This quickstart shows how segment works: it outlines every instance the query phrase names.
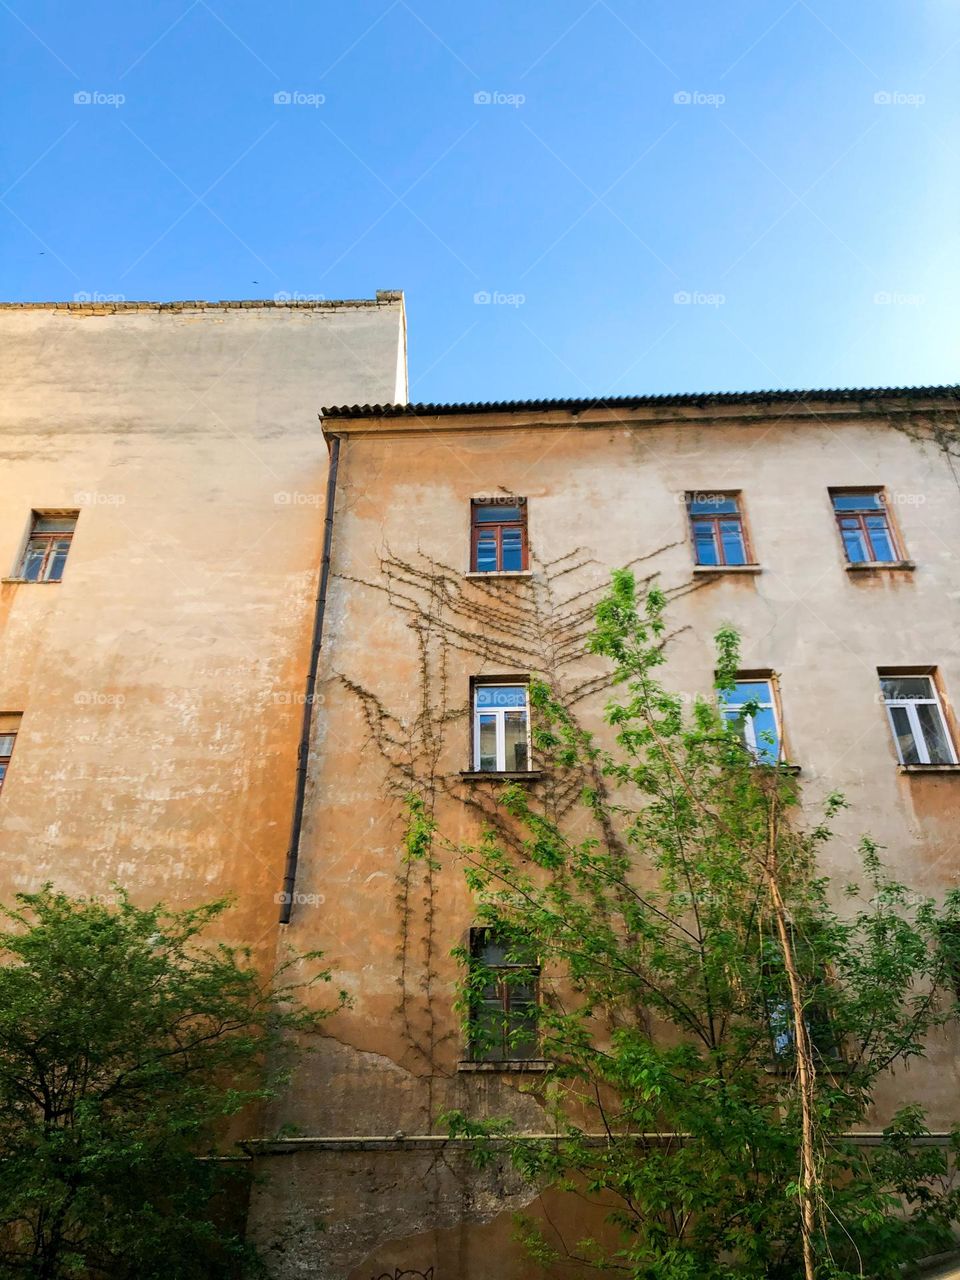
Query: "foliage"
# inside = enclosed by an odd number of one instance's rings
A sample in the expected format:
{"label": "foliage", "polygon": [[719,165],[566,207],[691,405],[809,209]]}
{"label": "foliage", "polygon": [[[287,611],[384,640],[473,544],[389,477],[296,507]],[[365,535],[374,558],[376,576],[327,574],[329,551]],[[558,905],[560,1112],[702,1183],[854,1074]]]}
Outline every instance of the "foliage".
{"label": "foliage", "polygon": [[0,935],[0,1268],[9,1277],[197,1278],[236,1275],[253,1262],[239,1232],[246,1189],[246,1163],[217,1147],[224,1127],[246,1107],[270,1097],[290,1065],[284,1051],[292,1034],[312,1032],[324,1014],[309,1011],[297,1001],[302,987],[329,977],[319,969],[309,984],[293,983],[287,964],[271,982],[262,982],[246,950],[201,943],[200,936],[227,908],[224,900],[187,910],[136,907],[119,889],[113,905],[70,897],[47,886],[38,893],[19,896]]}
{"label": "foliage", "polygon": [[[919,1108],[905,1106],[871,1148],[846,1136],[869,1127],[870,1106],[881,1077],[922,1054],[928,1034],[955,1016],[960,894],[952,891],[940,907],[890,879],[871,840],[861,842],[862,886],[835,887],[818,869],[843,797],[828,796],[821,821],[804,824],[795,777],[786,766],[758,764],[711,697],[687,701],[659,683],[657,669],[664,661],[664,596],[654,588],[639,606],[633,575],[621,570],[598,608],[589,650],[614,664],[617,694],[606,710],[616,747],[601,747],[544,683],[532,684],[536,748],[552,773],[578,771],[585,780],[579,821],[559,823],[521,784],[505,788],[500,801],[520,839],[489,828],[478,844],[461,848],[480,923],[493,931],[528,982],[524,958],[534,946],[542,968],[538,1029],[542,1056],[552,1063],[549,1092],[559,1137],[539,1143],[456,1113],[446,1117],[452,1133],[473,1138],[481,1160],[506,1140],[516,1164],[532,1181],[575,1191],[607,1206],[608,1234],[570,1249],[587,1263],[641,1280],[871,1276],[877,1280],[900,1276],[902,1264],[949,1246],[960,1203],[951,1179],[959,1135],[946,1147],[917,1144],[927,1131]],[[480,971],[465,952],[461,1005],[474,1023],[483,987],[503,975]],[[717,689],[730,690],[738,666],[738,637],[725,628],[717,635]],[[552,1247],[526,1223],[527,1243],[542,1262],[552,1258]],[[416,838],[424,846],[439,838],[415,804]]]}

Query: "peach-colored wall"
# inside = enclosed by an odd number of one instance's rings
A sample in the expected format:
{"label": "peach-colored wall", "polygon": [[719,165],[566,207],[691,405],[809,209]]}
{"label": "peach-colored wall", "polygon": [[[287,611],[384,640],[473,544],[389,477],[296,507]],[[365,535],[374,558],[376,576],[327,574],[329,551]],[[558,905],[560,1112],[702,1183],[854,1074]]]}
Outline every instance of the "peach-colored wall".
{"label": "peach-colored wall", "polygon": [[[878,666],[936,665],[948,697],[960,704],[960,604],[955,549],[960,543],[960,491],[953,465],[935,443],[915,440],[929,405],[903,415],[896,406],[800,406],[661,411],[465,415],[328,421],[327,431],[343,434],[326,639],[297,888],[301,896],[283,945],[323,945],[355,1003],[329,1025],[330,1035],[274,1115],[311,1137],[437,1132],[437,1115],[451,1105],[514,1115],[521,1127],[545,1124],[532,1077],[477,1075],[457,1067],[464,1055],[453,1000],[456,966],[448,953],[472,923],[462,870],[447,854],[432,881],[417,869],[404,889],[402,795],[412,780],[435,787],[439,825],[455,837],[475,835],[493,785],[460,780],[467,767],[470,676],[541,673],[567,687],[600,669],[589,659],[566,663],[564,618],[593,600],[613,567],[634,561],[673,595],[668,681],[691,694],[710,689],[715,629],[730,622],[743,636],[743,666],[779,673],[788,757],[801,765],[804,796],[812,811],[832,789],[844,791],[851,804],[823,861],[841,884],[857,876],[856,837],[866,830],[883,845],[893,872],[923,892],[940,893],[957,883],[956,819],[960,813],[960,774],[919,777],[900,774],[878,691]],[[827,487],[885,485],[914,568],[858,575],[847,571]],[[686,490],[741,489],[761,573],[708,576],[694,572],[684,504]],[[500,492],[527,497],[532,571],[528,578],[466,579],[470,497]],[[894,1080],[880,1100],[882,1112],[909,1095],[927,1103],[934,1127],[957,1119],[958,1059],[953,1035],[932,1042],[929,1062]],[[295,1253],[327,1277],[360,1276],[366,1254],[398,1236],[394,1201],[388,1195],[369,1210],[340,1254],[312,1236]],[[478,1223],[496,1218],[496,1199],[480,1195],[463,1213]],[[589,728],[599,726],[603,693],[585,697],[578,709]],[[417,1211],[408,1234],[449,1225]],[[525,1274],[518,1259],[514,1271],[471,1269],[471,1280]],[[361,1154],[341,1159],[342,1175],[364,1168]],[[274,1218],[283,1199],[282,1178],[280,1185],[267,1194]],[[389,1249],[379,1248],[376,1266],[390,1265]],[[416,1250],[395,1251],[402,1266]]]}

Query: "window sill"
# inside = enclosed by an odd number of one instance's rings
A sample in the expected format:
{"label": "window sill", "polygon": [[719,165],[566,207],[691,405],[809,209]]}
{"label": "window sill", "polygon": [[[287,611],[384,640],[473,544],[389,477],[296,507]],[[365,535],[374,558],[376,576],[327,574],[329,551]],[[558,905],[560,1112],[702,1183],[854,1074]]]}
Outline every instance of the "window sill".
{"label": "window sill", "polygon": [[0,578],[0,583],[5,584],[49,585],[61,585],[62,579],[37,580],[20,577],[11,576]]}
{"label": "window sill", "polygon": [[516,781],[528,781],[532,782],[540,780],[544,775],[542,770],[531,769],[522,771],[500,771],[478,770],[461,771],[459,775],[463,781],[491,781],[495,782]]}
{"label": "window sill", "polygon": [[730,565],[717,565],[713,566],[696,564],[693,568],[693,574],[698,575],[758,574],[762,572],[762,566],[758,564]]}
{"label": "window sill", "polygon": [[552,1069],[552,1063],[546,1060],[533,1059],[527,1060],[519,1060],[485,1061],[459,1061],[458,1066],[458,1072],[465,1073],[535,1073],[542,1074]]}
{"label": "window sill", "polygon": [[879,570],[910,571],[916,569],[916,563],[911,560],[896,561],[866,562],[847,563],[845,567],[848,572],[874,572]]}
{"label": "window sill", "polygon": [[960,774],[960,764],[898,764],[898,772],[902,774]]}
{"label": "window sill", "polygon": [[465,578],[473,580],[532,578],[534,572],[529,570],[522,571],[469,571],[464,574]]}

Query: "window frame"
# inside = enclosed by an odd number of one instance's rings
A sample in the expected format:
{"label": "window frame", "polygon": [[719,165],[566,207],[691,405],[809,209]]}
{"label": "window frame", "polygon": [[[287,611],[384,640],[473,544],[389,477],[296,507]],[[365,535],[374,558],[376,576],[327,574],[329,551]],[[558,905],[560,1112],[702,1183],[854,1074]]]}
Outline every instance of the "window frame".
{"label": "window frame", "polygon": [[[532,1037],[528,1053],[517,1052],[517,1047],[511,1044],[511,1035],[522,1027],[522,1021],[516,1026],[511,1025],[511,984],[497,975],[495,981],[499,1003],[499,1046],[478,1044],[477,1032],[485,1002],[473,996],[468,1004],[467,1035],[468,1060],[473,1063],[539,1062],[540,1039],[539,1031]],[[496,939],[492,926],[470,926],[468,941],[469,964],[474,973],[480,965],[491,974],[526,973],[531,975],[529,984],[533,990],[533,999],[521,1002],[527,1006],[539,1009],[541,1002],[542,963],[538,955],[532,963],[509,962],[490,964],[483,957],[483,949]]]}
{"label": "window frame", "polygon": [[[948,714],[938,684],[936,669],[896,669],[882,668],[877,670],[886,717],[899,765],[906,768],[921,766],[943,767],[934,764],[930,759],[930,753],[925,734],[915,709],[918,704],[934,706],[937,710],[943,734],[952,758],[946,764],[953,765],[960,763],[951,718]],[[928,698],[889,698],[883,688],[883,680],[898,678],[908,679],[925,679],[933,696]],[[892,713],[894,707],[906,710],[912,737],[921,759],[912,764],[904,760]]]}
{"label": "window frame", "polygon": [[[906,558],[903,540],[891,509],[885,486],[829,486],[828,491],[836,528],[846,563],[850,565],[893,565],[902,564]],[[889,560],[877,559],[872,535],[865,522],[868,515],[882,515],[893,555]],[[856,561],[850,557],[841,523],[842,519],[857,519],[859,535],[864,545],[871,553],[871,559]],[[838,511],[835,505],[835,499],[840,496],[858,496],[877,496],[880,501],[880,509],[857,511]]]}
{"label": "window frame", "polygon": [[[470,573],[489,575],[528,572],[528,505],[526,497],[499,495],[492,500],[488,497],[470,499]],[[519,570],[508,570],[503,568],[503,529],[518,529],[520,534],[520,556],[521,566]],[[495,531],[497,568],[485,570],[478,567],[478,552],[481,533]],[[476,513],[481,507],[517,507],[520,513],[519,520],[477,521]]]}
{"label": "window frame", "polygon": [[9,751],[0,750],[0,794],[2,794],[4,786],[21,727],[22,719],[22,713],[8,712],[10,713],[0,713],[0,740],[7,738],[12,739]]}
{"label": "window frame", "polygon": [[767,708],[772,709],[777,739],[777,755],[774,761],[762,759],[759,753],[763,750],[770,750],[765,744],[758,744],[754,718],[743,717],[745,746],[753,758],[753,764],[772,766],[785,763],[787,758],[785,748],[782,709],[780,700],[779,683],[776,673],[769,671],[745,671],[736,673],[734,685],[766,683],[770,696],[769,701],[761,701],[757,699],[746,699],[742,702],[734,703],[720,702],[721,714],[726,718],[725,712],[734,711],[752,701],[757,703],[759,709]]}
{"label": "window frame", "polygon": [[[685,491],[685,504],[695,566],[707,569],[741,569],[757,565],[747,520],[745,514],[742,490],[698,489]],[[736,520],[739,524],[744,560],[739,563],[728,563],[718,522]],[[694,513],[691,509],[695,498],[701,494],[709,494],[717,498],[732,500],[736,503],[736,512],[711,515],[704,513]],[[705,525],[712,525],[714,545],[718,558],[715,564],[699,561],[696,529]]]}
{"label": "window frame", "polygon": [[[472,772],[493,776],[500,774],[518,775],[533,772],[531,721],[529,691],[529,678],[516,676],[490,677],[485,676],[472,678],[470,694],[472,712],[471,749]],[[505,721],[507,711],[518,711],[519,707],[481,708],[477,707],[477,695],[480,688],[491,687],[523,688],[524,692],[524,703],[523,710],[525,717],[527,766],[522,770],[506,768],[506,746]],[[496,716],[496,769],[483,769],[481,765],[480,740],[480,718],[485,715]]]}
{"label": "window frame", "polygon": [[[75,534],[80,512],[72,509],[42,509],[31,509],[28,529],[17,561],[16,580],[34,584],[58,583],[62,582]],[[36,576],[28,577],[26,572],[32,544],[41,541],[46,543],[39,571]],[[37,525],[44,520],[73,520],[73,528],[68,531],[39,531]],[[49,571],[56,558],[57,544],[66,541],[67,545],[59,578],[49,576]]]}

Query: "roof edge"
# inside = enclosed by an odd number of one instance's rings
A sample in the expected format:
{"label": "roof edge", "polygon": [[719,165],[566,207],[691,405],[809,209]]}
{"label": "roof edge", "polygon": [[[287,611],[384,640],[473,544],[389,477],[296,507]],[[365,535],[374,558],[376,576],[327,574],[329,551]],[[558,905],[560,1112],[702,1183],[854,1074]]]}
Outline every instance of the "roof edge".
{"label": "roof edge", "polygon": [[778,403],[803,403],[811,401],[845,401],[854,402],[884,399],[950,399],[960,401],[960,384],[919,387],[831,388],[796,390],[761,390],[757,391],[684,393],[571,399],[541,399],[487,402],[378,404],[326,406],[319,411],[324,419],[339,419],[446,416],[549,411],[585,412],[590,410],[619,409],[671,406],[694,406]]}
{"label": "roof edge", "polygon": [[54,311],[89,312],[98,314],[146,311],[164,311],[246,309],[323,310],[376,308],[403,305],[404,295],[402,291],[378,291],[373,299],[327,299],[320,295],[292,294],[277,293],[272,299],[171,300],[167,301],[127,300],[108,294],[80,295],[73,301],[46,301],[24,302],[0,301],[0,311]]}

